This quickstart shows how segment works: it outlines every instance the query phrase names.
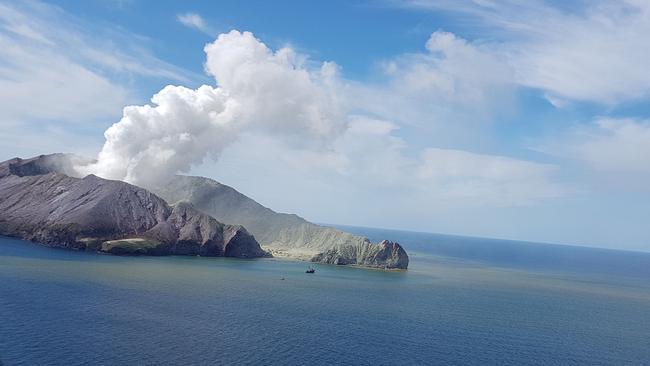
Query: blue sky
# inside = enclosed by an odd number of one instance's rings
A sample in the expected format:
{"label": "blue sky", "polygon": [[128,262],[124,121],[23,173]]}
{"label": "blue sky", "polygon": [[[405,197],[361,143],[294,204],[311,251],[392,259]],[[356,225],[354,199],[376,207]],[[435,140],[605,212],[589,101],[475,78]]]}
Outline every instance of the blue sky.
{"label": "blue sky", "polygon": [[[100,159],[88,172],[143,185],[177,172],[201,174],[229,184],[275,210],[298,213],[311,221],[642,250],[650,250],[650,121],[650,77],[645,60],[650,59],[650,7],[643,1],[548,2],[542,1],[273,1],[100,1],[0,2],[0,106],[5,112],[0,139],[0,159],[66,150]],[[122,111],[125,105],[152,105]]]}

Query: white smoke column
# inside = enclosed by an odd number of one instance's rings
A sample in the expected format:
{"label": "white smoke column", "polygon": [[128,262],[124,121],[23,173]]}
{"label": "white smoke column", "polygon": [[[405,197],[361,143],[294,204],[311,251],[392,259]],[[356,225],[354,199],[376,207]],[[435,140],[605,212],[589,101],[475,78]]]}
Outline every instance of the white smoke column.
{"label": "white smoke column", "polygon": [[234,30],[218,37],[216,41],[204,47],[207,56],[206,71],[216,79],[217,87],[204,85],[195,90],[179,86],[167,86],[151,98],[152,105],[124,107],[123,118],[105,132],[106,141],[95,164],[80,168],[84,173],[94,173],[105,178],[122,180],[141,185],[157,184],[178,172],[186,172],[195,164],[199,164],[209,153],[215,160],[223,150],[243,132],[252,131],[271,134],[290,143],[305,143],[315,146],[323,145],[335,138],[346,129],[347,123],[342,102],[337,97],[338,80],[336,64],[324,63],[318,68],[309,68],[306,58],[297,54],[288,47],[274,52],[248,32],[241,33]]}

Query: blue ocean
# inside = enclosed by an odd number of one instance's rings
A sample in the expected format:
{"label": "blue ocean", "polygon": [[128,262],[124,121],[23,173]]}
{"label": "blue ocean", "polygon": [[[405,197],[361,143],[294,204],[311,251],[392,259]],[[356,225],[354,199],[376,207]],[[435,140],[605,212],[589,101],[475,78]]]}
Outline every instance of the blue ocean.
{"label": "blue ocean", "polygon": [[308,263],[270,259],[244,260],[221,258],[181,257],[120,257],[47,248],[11,238],[0,237],[0,365],[225,365],[650,365],[650,253],[632,252],[361,228],[344,228],[375,240],[384,238],[400,242],[410,252],[410,270],[391,272],[317,264],[315,275],[304,274]]}

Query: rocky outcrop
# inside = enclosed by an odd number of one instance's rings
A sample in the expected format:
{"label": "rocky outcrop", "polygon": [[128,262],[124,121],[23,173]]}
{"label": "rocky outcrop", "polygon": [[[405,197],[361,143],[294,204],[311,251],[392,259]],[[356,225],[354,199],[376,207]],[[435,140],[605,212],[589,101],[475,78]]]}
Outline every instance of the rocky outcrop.
{"label": "rocky outcrop", "polygon": [[79,179],[64,174],[66,165],[62,155],[53,154],[29,159],[15,158],[0,164],[0,234],[18,237],[51,246],[83,250],[96,250],[114,254],[187,255],[246,257],[260,257],[266,255],[252,235],[239,225],[226,225],[196,209],[189,202],[180,202],[173,206],[168,205],[163,199],[142,188],[118,181],[107,180],[91,175]]}
{"label": "rocky outcrop", "polygon": [[[143,235],[148,238],[152,238],[164,243],[169,243],[168,251],[177,255],[224,256],[231,257],[261,257],[266,255],[252,235],[251,236],[242,225],[224,225],[213,218],[196,210],[189,202],[180,202],[175,204],[171,213],[165,221],[159,223]],[[195,243],[200,243],[199,247]]]}
{"label": "rocky outcrop", "polygon": [[154,192],[170,202],[187,201],[222,222],[242,224],[254,235],[264,248],[277,257],[288,257],[316,262],[339,264],[349,264],[376,268],[407,269],[409,260],[406,251],[398,244],[385,241],[375,245],[366,238],[311,223],[296,215],[275,212],[228,186],[207,178],[184,176],[177,176],[170,181],[157,187],[148,187]]}
{"label": "rocky outcrop", "polygon": [[399,244],[385,240],[377,244],[372,244],[368,242],[360,245],[352,245],[336,246],[328,250],[313,257],[312,261],[341,265],[356,265],[373,268],[388,269],[400,269],[407,268],[408,264],[408,257],[405,251]]}
{"label": "rocky outcrop", "polygon": [[70,154],[54,153],[56,154],[42,155],[28,159],[14,158],[4,162],[0,163],[0,178],[13,174],[19,176],[32,176],[50,173],[58,173],[70,176],[74,176],[76,172],[73,166],[80,163],[89,162],[89,160],[75,155]]}

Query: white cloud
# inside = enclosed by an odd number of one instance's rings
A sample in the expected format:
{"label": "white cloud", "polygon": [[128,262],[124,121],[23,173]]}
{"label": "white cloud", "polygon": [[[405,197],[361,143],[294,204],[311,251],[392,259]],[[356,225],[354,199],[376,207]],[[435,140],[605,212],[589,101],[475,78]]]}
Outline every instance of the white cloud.
{"label": "white cloud", "polygon": [[90,117],[110,115],[126,102],[128,93],[126,89],[107,78],[49,49],[38,44],[29,45],[21,41],[17,41],[0,34],[0,47],[3,51],[2,59],[3,63],[0,67],[0,102],[4,120],[30,122],[34,119],[60,119],[68,123]]}
{"label": "white cloud", "polygon": [[483,36],[493,39],[492,50],[505,57],[516,71],[517,81],[524,86],[542,89],[553,103],[563,99],[614,104],[630,100],[646,99],[650,94],[650,75],[647,71],[646,60],[650,59],[650,45],[646,36],[650,31],[650,4],[646,1],[612,1],[604,0],[575,4],[572,12],[543,1],[468,2],[415,0],[395,4],[399,6],[408,6],[421,9],[442,10],[480,19],[485,30]]}
{"label": "white cloud", "polygon": [[[247,152],[237,154],[259,162],[254,171],[260,171],[262,166],[271,167],[282,174],[295,177],[297,172],[340,189],[352,185],[365,191],[364,196],[379,189],[389,189],[407,194],[417,192],[432,202],[455,199],[470,199],[474,204],[489,203],[503,205],[526,204],[536,200],[559,195],[561,191],[551,182],[553,167],[509,158],[430,148],[421,152],[421,157],[409,157],[405,140],[396,136],[398,126],[393,122],[373,117],[358,104],[332,62],[317,64],[287,47],[273,51],[249,32],[230,31],[205,47],[207,72],[214,76],[217,86],[203,86],[197,90],[168,86],[152,98],[152,105],[125,107],[122,119],[105,132],[106,140],[97,165],[88,168],[99,175],[146,185],[180,171],[184,172],[201,163],[208,154],[218,159],[226,148],[241,139],[248,142]],[[419,58],[417,62],[395,71],[393,89],[404,88],[394,94],[429,93],[431,102],[443,104],[468,97],[467,105],[476,105],[489,96],[485,90],[501,81],[498,75],[484,76],[462,71],[473,58],[478,64],[490,64],[493,60],[462,40],[448,33],[436,32],[426,45],[430,53]],[[416,84],[427,77],[423,84]]]}
{"label": "white cloud", "polygon": [[519,209],[523,212],[565,196],[570,193],[558,180],[556,166],[500,156],[447,149],[426,149],[412,152],[406,141],[398,137],[398,127],[390,122],[354,115],[347,130],[332,143],[329,150],[315,151],[296,146],[289,146],[265,134],[245,134],[225,150],[218,162],[207,162],[193,169],[190,174],[209,176],[234,187],[275,210],[295,213],[317,222],[343,223],[381,227],[398,227],[422,230],[438,230],[479,234],[503,235],[486,223],[500,220],[481,219],[479,214],[494,210]]}
{"label": "white cloud", "polygon": [[193,164],[198,164],[210,153],[214,159],[244,131],[260,131],[297,146],[305,145],[314,148],[322,147],[345,129],[346,120],[337,101],[334,65],[325,62],[319,69],[307,69],[304,59],[287,47],[274,52],[248,32],[232,31],[222,35],[204,48],[207,56],[206,69],[215,79],[218,87],[204,86],[194,90],[178,86],[168,86],[152,97],[152,105],[126,107],[121,120],[105,131],[106,142],[98,158],[98,163],[89,170],[106,177],[142,184],[153,182],[180,171],[188,171]]}
{"label": "white cloud", "polygon": [[[91,133],[99,133],[106,120],[114,119],[124,104],[136,97],[137,90],[132,83],[144,77],[169,79],[187,82],[196,78],[193,74],[158,59],[145,48],[148,41],[139,36],[116,29],[93,25],[69,15],[60,8],[35,1],[20,2],[0,2],[0,107],[2,114],[3,137],[14,136],[19,140],[4,142],[0,148],[0,155],[13,156],[24,147],[16,150],[15,145],[27,146],[41,139],[44,130],[60,137],[47,144],[55,150],[74,151],[87,151],[87,141],[92,141]],[[39,147],[34,146],[31,150],[42,152]]]}
{"label": "white cloud", "polygon": [[650,191],[650,121],[646,119],[632,118],[615,118],[599,117],[588,123],[583,123],[577,126],[553,133],[541,139],[533,145],[535,150],[556,158],[562,162],[565,181],[581,187],[580,191],[584,194],[603,194],[607,195],[626,194]]}
{"label": "white cloud", "polygon": [[127,90],[71,58],[60,48],[64,48],[52,34],[57,31],[45,31],[51,21],[45,17],[50,16],[54,9],[36,4],[31,4],[34,12],[28,16],[26,10],[18,9],[6,4],[0,4],[0,47],[3,51],[0,61],[0,105],[3,111],[3,120],[13,122],[37,119],[47,119],[80,120],[89,116],[105,115],[113,111],[126,101]]}
{"label": "white cloud", "polygon": [[178,14],[177,19],[180,23],[187,27],[196,29],[211,36],[214,35],[214,32],[200,15],[196,13],[188,12],[189,13]]}
{"label": "white cloud", "polygon": [[[408,200],[414,205],[432,206],[451,203],[463,206],[501,206],[528,205],[540,200],[562,196],[566,190],[554,181],[557,166],[500,156],[452,149],[428,148],[417,151],[413,157],[405,140],[395,136],[398,128],[389,122],[361,117],[356,117],[350,121],[350,128],[332,146],[338,157],[337,161],[345,164],[337,167],[341,178],[341,191],[351,184],[367,191],[364,196],[381,196],[387,201],[387,206],[400,204],[400,200]],[[387,198],[382,192],[392,192]]]}
{"label": "white cloud", "polygon": [[29,1],[21,3],[0,3],[0,31],[3,39],[17,48],[25,48],[27,54],[33,47],[68,60],[72,63],[78,64],[97,74],[107,74],[106,77],[121,73],[128,73],[132,75],[164,78],[184,82],[189,82],[198,76],[157,58],[145,47],[147,39],[141,36],[123,31],[118,28],[100,27],[71,16],[58,7],[35,1]]}
{"label": "white cloud", "polygon": [[575,129],[567,136],[561,139],[559,144],[550,144],[554,152],[566,157],[583,162],[593,169],[608,174],[618,174],[630,179],[631,177],[644,178],[647,185],[650,176],[650,121],[628,118],[599,118],[592,123]]}
{"label": "white cloud", "polygon": [[338,152],[343,155],[348,163],[346,180],[356,179],[358,186],[378,193],[387,188],[392,192],[401,192],[392,204],[397,205],[400,199],[414,200],[412,205],[433,205],[450,204],[476,206],[493,205],[500,206],[527,205],[543,199],[561,196],[565,193],[563,188],[553,180],[557,167],[553,165],[536,163],[507,157],[452,149],[428,148],[417,151],[415,156],[409,156],[407,143],[395,135],[397,127],[384,121],[361,118],[353,120],[349,131],[334,145]]}
{"label": "white cloud", "polygon": [[557,197],[564,195],[565,189],[551,180],[558,167],[554,165],[537,163],[501,156],[473,153],[459,150],[428,148],[422,153],[422,161],[418,171],[418,177],[423,181],[434,186],[437,194],[444,197],[456,199],[469,198],[493,205],[500,206],[523,205],[529,204],[536,200]]}
{"label": "white cloud", "polygon": [[[559,109],[576,100],[616,103],[647,97],[650,83],[642,66],[650,54],[642,36],[647,30],[647,6],[642,3],[599,3],[571,14],[540,2],[453,2],[455,10],[478,17],[495,32],[487,32],[484,39],[469,41],[443,30],[432,33],[422,52],[395,56],[381,63],[384,79],[366,84],[344,79],[333,62],[313,62],[290,47],[272,50],[248,32],[231,31],[206,46],[206,70],[216,83],[195,89],[169,85],[153,96],[150,105],[125,107],[121,119],[107,130],[98,165],[84,168],[108,177],[146,184],[177,172],[200,169],[199,173],[224,180],[272,207],[322,220],[408,227],[413,220],[421,230],[434,222],[453,222],[456,227],[466,227],[466,220],[480,221],[486,228],[492,223],[477,214],[544,202],[567,194],[567,188],[557,181],[559,166],[485,153],[483,146],[465,143],[469,151],[441,147],[455,146],[454,135],[466,142],[472,133],[485,140],[484,128],[512,106],[510,99],[521,85],[539,89]],[[88,126],[78,122],[114,114],[130,95],[122,81],[133,76],[162,78],[182,83],[199,78],[154,57],[145,46],[148,40],[124,32],[95,27],[65,14],[61,9],[36,2],[0,4],[0,107],[3,111],[1,148],[25,155],[69,148],[92,150],[64,123],[73,122],[81,129]],[[647,184],[650,122],[637,119],[602,119],[559,138],[549,151],[558,157],[597,172]],[[177,16],[180,23],[211,34],[203,18],[191,13]],[[200,165],[208,156],[220,160],[213,165]],[[419,6],[430,6],[430,2],[419,0]],[[43,128],[51,138],[43,139]],[[517,226],[501,220],[509,228]]]}
{"label": "white cloud", "polygon": [[524,41],[523,47],[512,48],[510,56],[517,65],[520,81],[525,85],[543,89],[555,96],[578,100],[595,101],[610,104],[614,104],[629,100],[646,99],[650,94],[650,78],[645,60],[650,59],[650,46],[645,35],[650,33],[650,6],[646,3],[633,4],[621,2],[617,4],[611,3],[604,3],[588,8],[583,17],[562,14],[541,18],[529,15],[539,33],[530,35],[530,39]]}
{"label": "white cloud", "polygon": [[274,52],[248,32],[231,31],[220,35],[216,41],[206,46],[206,69],[215,79],[219,87],[224,90],[241,105],[244,120],[254,122],[258,127],[271,132],[280,131],[285,138],[298,137],[294,142],[300,143],[305,135],[317,140],[321,139],[326,141],[339,134],[345,129],[346,122],[339,90],[337,68],[334,63],[325,62],[312,69],[307,62],[306,56],[298,54],[289,47],[281,48]]}
{"label": "white cloud", "polygon": [[382,65],[388,81],[384,84],[354,85],[351,92],[362,108],[382,117],[404,125],[414,125],[431,129],[432,135],[449,135],[450,129],[472,128],[493,120],[495,116],[511,108],[509,104],[514,93],[514,71],[503,61],[479,44],[473,44],[448,32],[435,31],[426,43],[426,52],[401,55],[385,61]]}

